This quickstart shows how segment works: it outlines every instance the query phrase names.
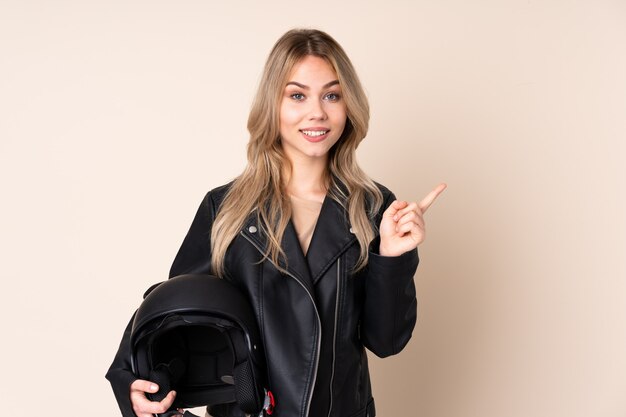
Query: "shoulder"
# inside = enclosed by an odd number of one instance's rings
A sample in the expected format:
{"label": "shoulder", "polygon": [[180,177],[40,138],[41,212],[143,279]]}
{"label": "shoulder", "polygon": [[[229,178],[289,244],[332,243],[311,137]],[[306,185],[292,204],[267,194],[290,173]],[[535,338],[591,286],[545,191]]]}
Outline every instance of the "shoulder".
{"label": "shoulder", "polygon": [[374,183],[382,194],[383,200],[385,202],[390,199],[395,199],[395,194],[384,185],[374,181]]}
{"label": "shoulder", "polygon": [[204,198],[203,203],[209,207],[213,213],[215,213],[223,201],[228,192],[231,188],[234,181],[228,183],[214,188],[207,192]]}
{"label": "shoulder", "polygon": [[396,198],[395,194],[389,189],[386,186],[374,181],[375,186],[376,185],[382,196],[382,203],[380,207],[381,212],[385,210]]}

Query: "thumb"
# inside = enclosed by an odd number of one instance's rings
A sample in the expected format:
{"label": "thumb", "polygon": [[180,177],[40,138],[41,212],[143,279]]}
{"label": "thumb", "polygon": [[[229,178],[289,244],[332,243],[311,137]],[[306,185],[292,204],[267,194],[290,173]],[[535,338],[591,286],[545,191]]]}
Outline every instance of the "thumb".
{"label": "thumb", "polygon": [[385,211],[383,214],[384,217],[392,217],[396,215],[398,211],[406,207],[408,204],[406,201],[394,200]]}
{"label": "thumb", "polygon": [[137,379],[131,385],[131,390],[135,390],[144,392],[155,393],[159,390],[159,386],[153,382],[145,380]]}

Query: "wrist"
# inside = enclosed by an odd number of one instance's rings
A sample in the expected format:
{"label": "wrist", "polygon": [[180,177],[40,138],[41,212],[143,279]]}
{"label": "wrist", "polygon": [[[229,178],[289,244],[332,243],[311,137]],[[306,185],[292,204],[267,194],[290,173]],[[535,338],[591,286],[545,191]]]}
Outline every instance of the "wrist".
{"label": "wrist", "polygon": [[397,254],[386,246],[381,243],[379,246],[379,250],[378,252],[380,256],[390,257],[394,256],[398,256],[400,254]]}

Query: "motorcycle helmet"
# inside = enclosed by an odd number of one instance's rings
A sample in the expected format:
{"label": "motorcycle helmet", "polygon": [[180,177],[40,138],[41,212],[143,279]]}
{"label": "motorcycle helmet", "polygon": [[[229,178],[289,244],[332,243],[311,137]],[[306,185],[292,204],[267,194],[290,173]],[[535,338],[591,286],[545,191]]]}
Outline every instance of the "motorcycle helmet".
{"label": "motorcycle helmet", "polygon": [[162,416],[175,414],[176,408],[188,408],[236,402],[241,409],[248,414],[258,415],[264,408],[271,413],[267,406],[269,396],[265,390],[265,363],[260,336],[253,311],[247,299],[238,289],[228,282],[215,276],[196,274],[188,274],[175,277],[156,285],[148,291],[134,318],[130,337],[132,354],[131,362],[133,371],[138,378],[149,380],[159,384],[159,392],[147,395],[151,401],[161,401],[172,388],[177,392],[172,408]]}

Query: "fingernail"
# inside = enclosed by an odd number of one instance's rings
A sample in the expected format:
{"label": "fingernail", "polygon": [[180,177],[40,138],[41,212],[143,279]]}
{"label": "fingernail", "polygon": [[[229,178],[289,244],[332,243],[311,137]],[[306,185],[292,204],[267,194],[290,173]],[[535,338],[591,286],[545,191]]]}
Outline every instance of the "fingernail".
{"label": "fingernail", "polygon": [[155,391],[159,390],[158,389],[157,385],[153,384],[150,385],[150,390]]}

